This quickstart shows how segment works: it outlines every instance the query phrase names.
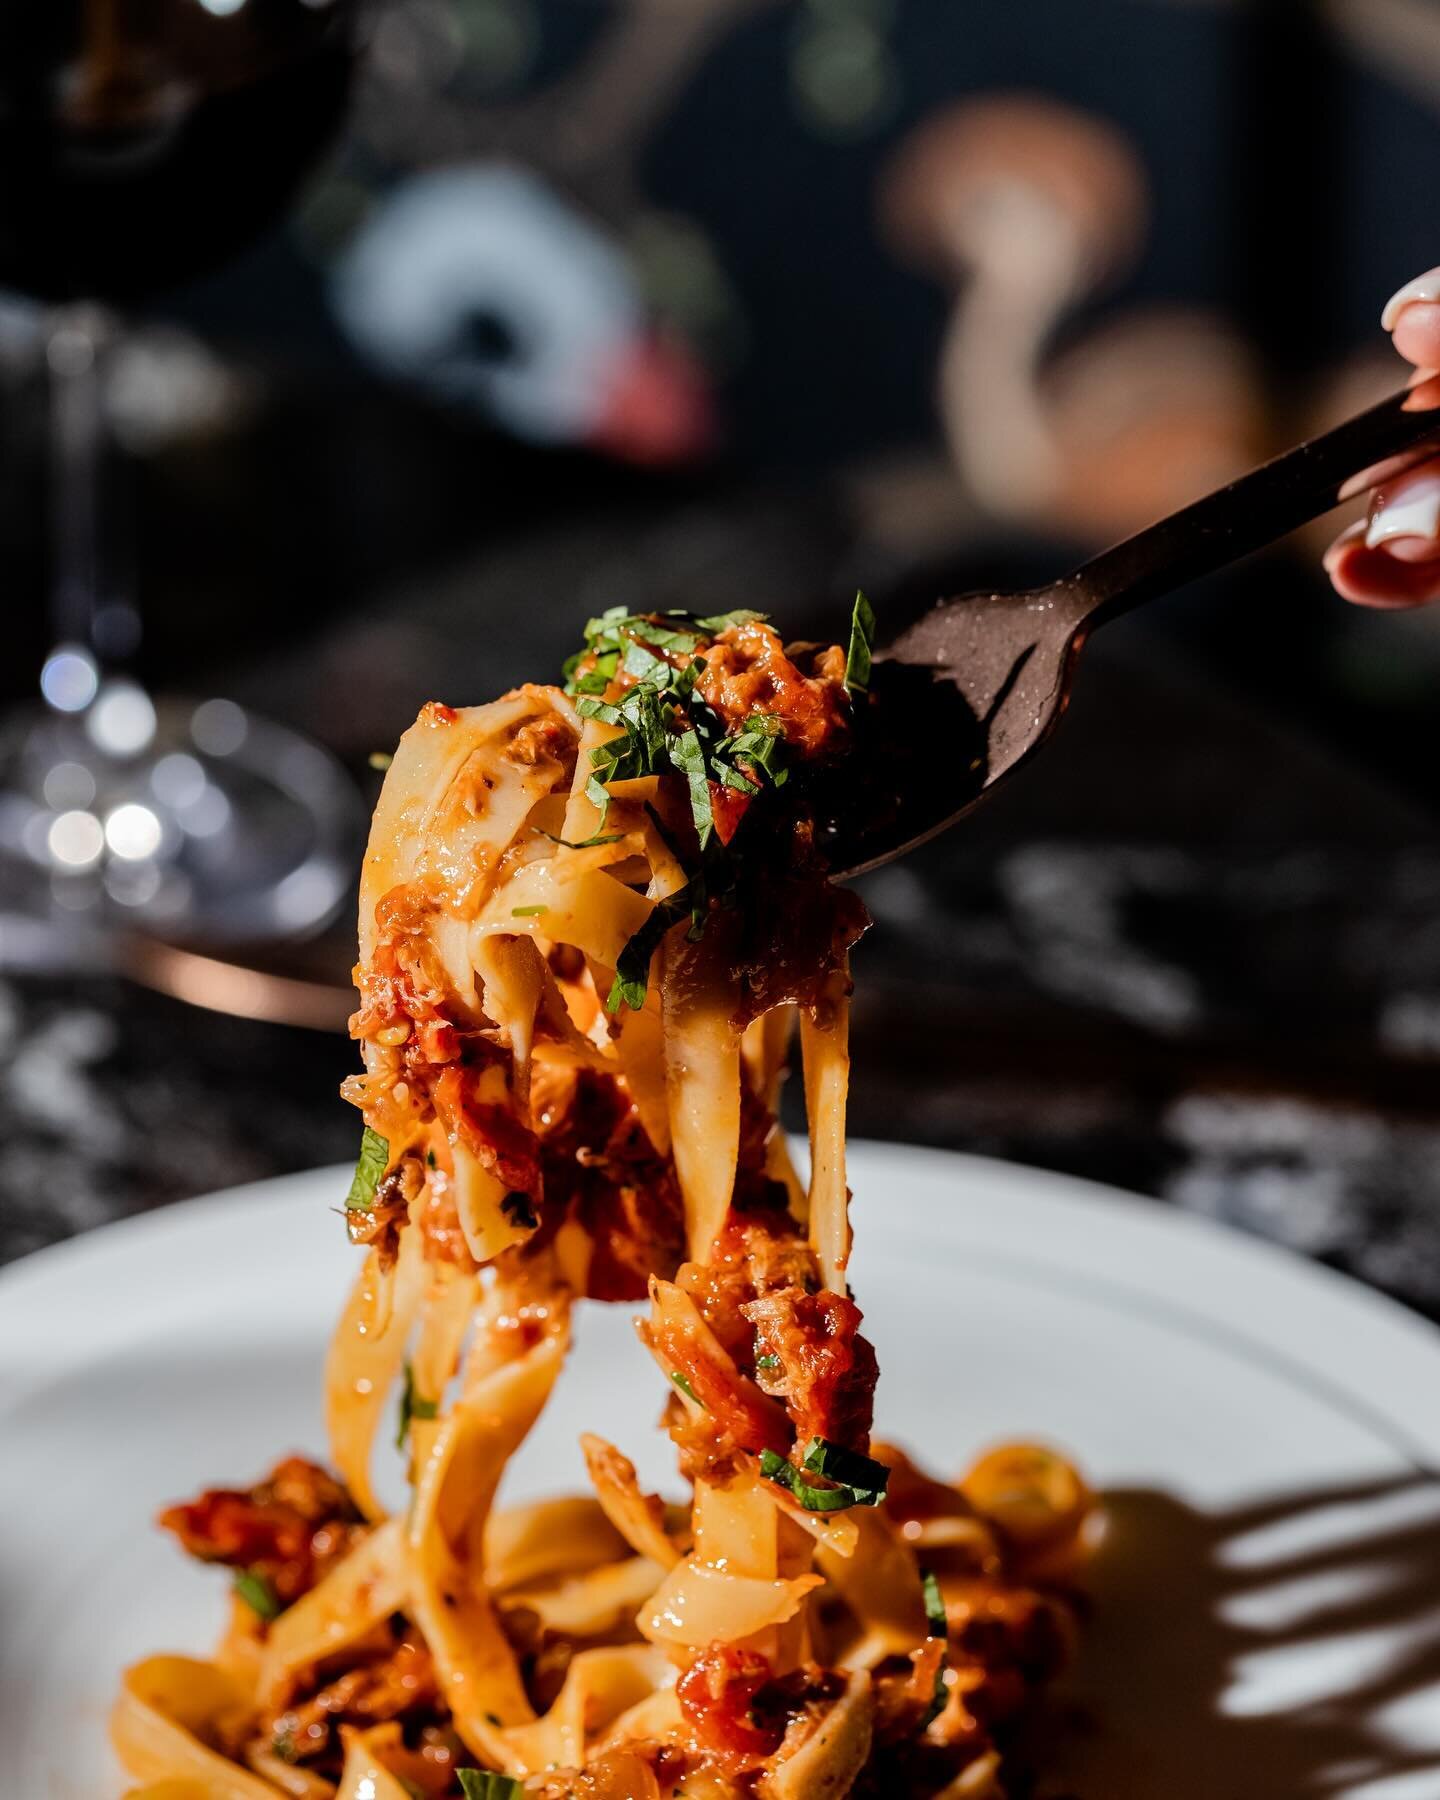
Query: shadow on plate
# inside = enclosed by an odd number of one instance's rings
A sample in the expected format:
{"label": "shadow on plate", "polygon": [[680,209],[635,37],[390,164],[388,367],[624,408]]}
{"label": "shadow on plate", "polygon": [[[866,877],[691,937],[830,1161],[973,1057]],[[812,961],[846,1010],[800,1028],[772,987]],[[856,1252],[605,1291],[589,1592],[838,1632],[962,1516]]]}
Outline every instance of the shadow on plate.
{"label": "shadow on plate", "polygon": [[1405,1800],[1440,1795],[1440,1479],[1421,1473],[1289,1494],[1226,1513],[1208,1516],[1159,1491],[1121,1488],[1104,1495],[1109,1527],[1092,1572],[1095,1612],[1061,1706],[1067,1708],[1049,1764],[1082,1794],[1117,1800],[1327,1800],[1350,1796]]}

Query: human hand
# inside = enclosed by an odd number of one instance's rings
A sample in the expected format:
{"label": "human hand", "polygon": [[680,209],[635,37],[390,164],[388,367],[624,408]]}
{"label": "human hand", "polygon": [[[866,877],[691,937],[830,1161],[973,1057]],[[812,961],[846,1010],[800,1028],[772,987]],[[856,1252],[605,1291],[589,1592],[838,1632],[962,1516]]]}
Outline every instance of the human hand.
{"label": "human hand", "polygon": [[[1440,459],[1436,457],[1383,484],[1372,493],[1368,516],[1341,535],[1326,554],[1325,567],[1337,591],[1348,600],[1375,608],[1405,608],[1440,600]],[[1381,319],[1397,350],[1424,374],[1440,370],[1440,268],[1435,268],[1403,286],[1389,302]]]}

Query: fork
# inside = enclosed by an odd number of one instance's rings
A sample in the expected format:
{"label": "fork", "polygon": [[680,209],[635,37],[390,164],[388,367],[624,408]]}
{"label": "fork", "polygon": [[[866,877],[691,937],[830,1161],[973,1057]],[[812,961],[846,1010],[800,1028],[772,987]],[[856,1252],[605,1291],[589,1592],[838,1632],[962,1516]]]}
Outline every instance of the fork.
{"label": "fork", "polygon": [[1370,487],[1381,485],[1440,445],[1440,376],[1388,399],[1124,540],[1053,583],[1015,593],[976,593],[939,601],[875,660],[860,741],[843,785],[821,808],[822,840],[835,875],[858,875],[922,844],[958,820],[1048,740],[1067,704],[1081,651],[1096,626],[1244,557]]}

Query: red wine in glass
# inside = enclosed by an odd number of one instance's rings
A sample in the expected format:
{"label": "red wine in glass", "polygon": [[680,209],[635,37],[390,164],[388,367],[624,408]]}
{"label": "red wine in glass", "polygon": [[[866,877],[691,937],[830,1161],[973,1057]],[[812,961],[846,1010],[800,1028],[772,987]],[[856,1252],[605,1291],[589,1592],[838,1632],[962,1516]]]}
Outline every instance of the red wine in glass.
{"label": "red wine in glass", "polygon": [[224,262],[279,218],[343,117],[355,55],[355,8],[345,0],[0,0],[0,284],[46,300],[100,299],[122,301],[163,291]]}
{"label": "red wine in glass", "polygon": [[286,935],[312,928],[345,889],[349,852],[333,822],[354,810],[348,782],[316,746],[221,701],[229,738],[217,748],[204,706],[156,705],[105,656],[135,625],[121,566],[101,526],[125,509],[101,505],[108,449],[105,386],[118,328],[96,302],[122,305],[167,291],[220,265],[278,221],[340,125],[354,69],[361,0],[0,0],[0,284],[52,305],[47,353],[52,411],[52,650],[40,680],[49,712],[0,734],[0,889],[74,914],[92,903],[135,924],[201,938]]}

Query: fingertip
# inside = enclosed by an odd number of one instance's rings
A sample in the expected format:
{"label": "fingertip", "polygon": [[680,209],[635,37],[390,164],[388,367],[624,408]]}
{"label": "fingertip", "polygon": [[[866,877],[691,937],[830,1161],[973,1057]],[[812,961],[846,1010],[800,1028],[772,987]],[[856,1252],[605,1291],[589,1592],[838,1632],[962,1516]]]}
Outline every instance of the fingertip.
{"label": "fingertip", "polygon": [[1410,609],[1440,599],[1440,568],[1433,562],[1415,564],[1399,561],[1383,549],[1371,549],[1365,542],[1363,525],[1346,532],[1325,555],[1324,566],[1337,593],[1348,602],[1378,610]]}
{"label": "fingertip", "polygon": [[1429,270],[1402,285],[1387,301],[1381,319],[1382,328],[1388,332],[1393,332],[1404,311],[1414,302],[1440,302],[1440,266]]}
{"label": "fingertip", "polygon": [[1440,368],[1440,302],[1412,301],[1402,309],[1393,328],[1392,339],[1397,351],[1409,361],[1422,369]]}

